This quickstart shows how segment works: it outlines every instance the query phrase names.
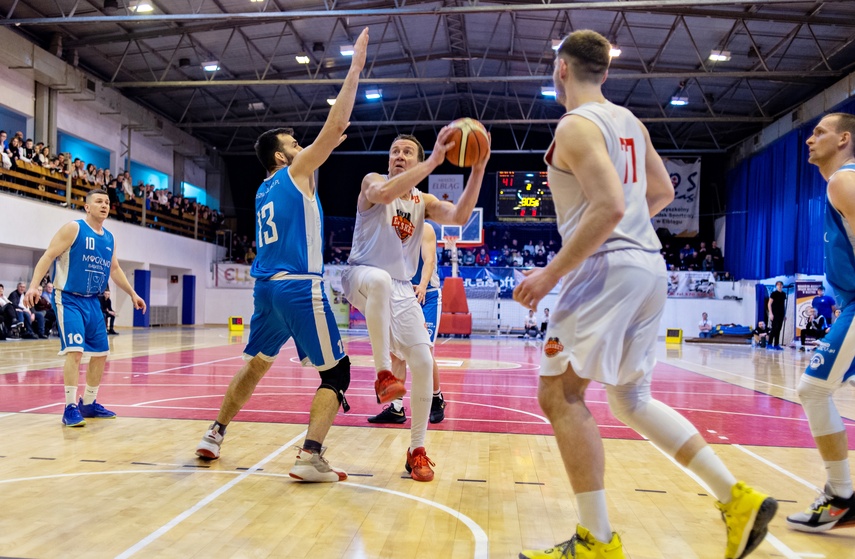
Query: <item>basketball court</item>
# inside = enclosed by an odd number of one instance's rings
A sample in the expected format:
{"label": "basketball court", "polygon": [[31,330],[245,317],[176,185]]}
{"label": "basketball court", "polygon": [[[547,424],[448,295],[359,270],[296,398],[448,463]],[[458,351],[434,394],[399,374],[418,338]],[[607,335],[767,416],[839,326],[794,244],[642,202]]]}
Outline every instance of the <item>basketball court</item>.
{"label": "basketball court", "polygon": [[[90,420],[82,430],[61,427],[62,371],[55,341],[6,343],[0,361],[0,421],[5,436],[0,457],[0,485],[5,508],[0,533],[0,555],[14,557],[68,557],[97,547],[99,557],[514,557],[524,547],[547,547],[570,536],[576,519],[574,501],[551,430],[535,399],[540,342],[504,337],[438,340],[437,351],[448,408],[445,421],[429,428],[428,454],[437,464],[433,483],[414,483],[403,469],[410,425],[377,427],[365,421],[377,411],[369,344],[366,335],[354,331],[344,337],[355,367],[348,397],[352,411],[338,416],[327,440],[329,460],[349,473],[347,483],[301,484],[288,477],[297,445],[304,437],[310,401],[318,383],[315,370],[301,368],[290,342],[228,431],[221,460],[209,463],[196,459],[194,447],[218,409],[223,393],[240,362],[246,335],[230,335],[224,327],[128,330],[114,338],[101,392],[104,402],[120,416],[114,420]],[[804,535],[784,527],[785,514],[807,507],[815,497],[823,469],[793,388],[810,357],[794,351],[768,352],[738,345],[660,344],[653,394],[691,419],[739,478],[780,499],[781,507],[767,539],[751,557],[844,558],[855,546],[855,533],[844,529],[823,535]],[[706,488],[680,473],[676,464],[609,414],[601,386],[591,386],[588,402],[605,438],[610,510],[631,559],[720,557],[725,532]],[[851,438],[855,438],[855,396],[845,389],[836,397]]]}

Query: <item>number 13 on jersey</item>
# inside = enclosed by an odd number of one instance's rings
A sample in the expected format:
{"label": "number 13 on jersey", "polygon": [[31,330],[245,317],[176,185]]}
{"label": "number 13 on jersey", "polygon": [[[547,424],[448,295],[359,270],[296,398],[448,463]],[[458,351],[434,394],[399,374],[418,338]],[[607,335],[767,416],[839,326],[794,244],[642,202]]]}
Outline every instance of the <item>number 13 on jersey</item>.
{"label": "number 13 on jersey", "polygon": [[258,238],[258,248],[278,241],[278,234],[276,226],[274,222],[274,207],[273,202],[269,202],[262,206],[261,210],[257,212]]}

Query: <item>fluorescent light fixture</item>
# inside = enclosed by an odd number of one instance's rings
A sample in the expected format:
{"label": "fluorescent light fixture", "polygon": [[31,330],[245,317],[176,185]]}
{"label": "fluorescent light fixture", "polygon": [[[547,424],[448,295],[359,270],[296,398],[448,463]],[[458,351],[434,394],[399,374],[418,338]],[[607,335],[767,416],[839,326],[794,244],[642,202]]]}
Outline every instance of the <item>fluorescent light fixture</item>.
{"label": "fluorescent light fixture", "polygon": [[266,0],[250,0],[250,3],[261,3],[265,1]]}
{"label": "fluorescent light fixture", "polygon": [[148,13],[154,10],[153,6],[147,2],[140,2],[135,5],[130,6],[130,10],[137,13]]}
{"label": "fluorescent light fixture", "polygon": [[543,86],[541,89],[541,94],[545,97],[557,98],[557,94],[554,88],[555,87]]}
{"label": "fluorescent light fixture", "polygon": [[201,63],[201,65],[204,70],[208,72],[214,72],[220,70],[220,67],[218,61],[209,61]]}
{"label": "fluorescent light fixture", "polygon": [[265,105],[264,102],[253,102],[248,104],[248,109],[251,110],[256,111],[260,111],[265,109]]}
{"label": "fluorescent light fixture", "polygon": [[340,48],[340,52],[342,56],[353,56],[354,52],[354,46],[352,45],[342,45]]}
{"label": "fluorescent light fixture", "polygon": [[368,100],[376,100],[382,98],[382,89],[370,89],[365,91],[365,98]]}
{"label": "fluorescent light fixture", "polygon": [[610,49],[610,50],[609,54],[611,58],[619,57],[621,55],[622,51],[619,46],[613,45]]}
{"label": "fluorescent light fixture", "polygon": [[562,42],[562,39],[553,39],[552,42],[552,47],[551,45],[552,50],[558,50]]}
{"label": "fluorescent light fixture", "polygon": [[683,106],[688,105],[689,101],[688,96],[672,96],[670,102],[671,106]]}
{"label": "fluorescent light fixture", "polygon": [[709,61],[722,62],[731,60],[731,52],[729,51],[712,50],[709,56]]}
{"label": "fluorescent light fixture", "polygon": [[327,98],[326,102],[331,106],[333,106],[336,102],[336,98]]}
{"label": "fluorescent light fixture", "polygon": [[302,64],[308,64],[310,63],[310,59],[308,55],[304,54],[299,54],[295,56],[297,63]]}

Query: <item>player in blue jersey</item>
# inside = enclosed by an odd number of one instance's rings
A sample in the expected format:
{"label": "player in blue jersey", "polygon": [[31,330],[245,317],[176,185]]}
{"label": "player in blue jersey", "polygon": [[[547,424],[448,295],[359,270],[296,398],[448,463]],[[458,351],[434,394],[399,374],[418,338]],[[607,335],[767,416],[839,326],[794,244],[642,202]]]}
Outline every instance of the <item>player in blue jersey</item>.
{"label": "player in blue jersey", "polygon": [[849,381],[855,380],[855,238],[855,116],[843,113],[833,113],[822,118],[807,141],[809,152],[808,162],[817,166],[822,175],[828,182],[824,240],[826,279],[834,290],[841,313],[819,345],[799,383],[798,394],[827,473],[827,481],[822,494],[806,511],[787,517],[789,528],[809,532],[818,532],[845,526],[855,526],[855,499],[848,455],[848,439],[845,427],[833,398],[834,393]]}
{"label": "player in blue jersey", "polygon": [[[102,225],[109,215],[110,205],[108,194],[105,190],[92,190],[87,194],[85,204],[86,217],[69,223],[61,227],[38,262],[25,297],[28,306],[32,307],[39,298],[39,283],[54,262],[54,306],[61,343],[60,355],[65,355],[64,376],[66,403],[62,419],[63,424],[70,427],[83,427],[87,418],[115,418],[115,413],[103,407],[96,399],[109,350],[107,332],[98,296],[106,290],[111,276],[116,284],[130,296],[134,307],[145,312],[146,304],[134,291],[118,262],[113,235]],[[89,354],[90,359],[86,374],[86,386],[82,399],[77,397],[80,363],[84,353]]]}
{"label": "player in blue jersey", "polygon": [[348,478],[344,471],[331,467],[323,456],[325,449],[322,445],[340,405],[347,411],[349,407],[344,396],[350,381],[350,364],[323,287],[323,217],[313,175],[342,141],[354,103],[360,73],[365,63],[368,35],[367,27],[356,42],[350,68],[341,90],[315,142],[304,149],[298,143],[291,129],[271,129],[259,137],[254,149],[269,174],[256,193],[256,239],[258,250],[250,273],[256,280],[254,291],[254,309],[249,340],[244,352],[247,362],[235,375],[228,388],[216,420],[199,443],[195,454],[205,460],[217,459],[227,426],[248,400],[286,342],[293,337],[302,363],[318,369],[322,381],[312,401],[307,435],[289,475],[297,480],[316,482],[336,482]]}
{"label": "player in blue jersey", "polygon": [[[440,288],[437,274],[436,235],[434,228],[430,226],[423,229],[419,266],[412,281],[416,297],[421,307],[431,344],[431,352],[433,355],[433,345],[437,337],[442,305]],[[441,392],[438,365],[434,356],[433,361],[433,394],[430,411],[429,421],[434,424],[443,421],[447,405]],[[372,423],[386,423],[403,424],[407,419],[402,397],[394,400],[378,414],[367,419]],[[396,378],[406,379],[406,362],[392,355],[392,371]]]}

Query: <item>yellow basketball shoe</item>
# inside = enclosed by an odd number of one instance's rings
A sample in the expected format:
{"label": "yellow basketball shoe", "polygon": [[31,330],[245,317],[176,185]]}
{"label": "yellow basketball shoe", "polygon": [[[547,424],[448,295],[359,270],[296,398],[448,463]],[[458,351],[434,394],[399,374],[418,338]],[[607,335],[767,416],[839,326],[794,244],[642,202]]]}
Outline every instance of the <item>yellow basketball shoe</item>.
{"label": "yellow basketball shoe", "polygon": [[720,510],[727,529],[727,539],[725,559],[741,559],[751,553],[763,540],[767,533],[769,523],[776,513],[778,505],[776,500],[766,495],[756,491],[742,482],[738,482],[731,488],[732,500],[729,504],[716,503],[716,507]]}
{"label": "yellow basketball shoe", "polygon": [[607,543],[600,542],[583,526],[577,525],[576,534],[569,540],[546,550],[526,550],[519,554],[519,559],[625,559],[620,538],[617,533],[613,532],[611,541]]}

